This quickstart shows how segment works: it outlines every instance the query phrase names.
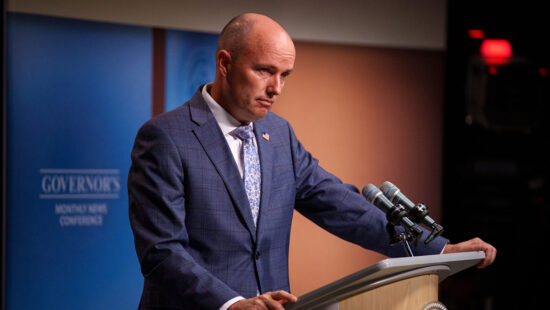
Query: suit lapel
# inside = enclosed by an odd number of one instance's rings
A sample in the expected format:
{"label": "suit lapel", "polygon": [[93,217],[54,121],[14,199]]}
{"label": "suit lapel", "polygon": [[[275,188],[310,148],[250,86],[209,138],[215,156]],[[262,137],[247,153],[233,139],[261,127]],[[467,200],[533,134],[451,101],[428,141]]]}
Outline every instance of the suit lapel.
{"label": "suit lapel", "polygon": [[221,131],[216,121],[203,98],[199,90],[189,102],[191,115],[191,119],[198,125],[192,130],[197,138],[221,177],[232,199],[243,218],[250,233],[254,241],[256,241],[256,229],[253,220],[248,200],[242,179],[234,160],[233,156]]}
{"label": "suit lapel", "polygon": [[254,130],[258,146],[261,168],[261,195],[259,217],[257,225],[258,232],[262,227],[261,223],[267,221],[267,214],[269,205],[271,189],[273,158],[272,159],[273,149],[272,144],[265,134],[269,134],[269,130],[266,121],[262,119],[254,123]]}

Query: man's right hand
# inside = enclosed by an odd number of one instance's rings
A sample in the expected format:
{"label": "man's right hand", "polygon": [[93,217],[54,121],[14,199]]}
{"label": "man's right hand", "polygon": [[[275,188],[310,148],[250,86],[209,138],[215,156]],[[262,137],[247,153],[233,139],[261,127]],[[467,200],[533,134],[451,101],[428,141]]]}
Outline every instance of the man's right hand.
{"label": "man's right hand", "polygon": [[283,304],[287,302],[296,302],[298,298],[294,295],[282,290],[278,291],[270,292],[257,296],[253,298],[245,299],[239,301],[229,307],[228,310],[254,309],[258,309],[279,310],[284,310]]}

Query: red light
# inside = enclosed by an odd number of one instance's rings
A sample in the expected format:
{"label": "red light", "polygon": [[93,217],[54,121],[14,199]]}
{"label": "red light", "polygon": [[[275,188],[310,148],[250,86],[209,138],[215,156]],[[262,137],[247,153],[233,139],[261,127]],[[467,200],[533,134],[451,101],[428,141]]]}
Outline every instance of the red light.
{"label": "red light", "polygon": [[480,51],[487,64],[494,65],[500,65],[507,64],[512,56],[512,49],[511,45],[508,40],[502,39],[484,39],[481,45]]}
{"label": "red light", "polygon": [[548,69],[543,67],[542,67],[540,68],[539,69],[539,74],[540,76],[544,76],[544,77],[548,76]]}
{"label": "red light", "polygon": [[483,30],[475,29],[469,29],[468,32],[468,36],[471,38],[476,39],[480,39],[485,38],[485,33]]}

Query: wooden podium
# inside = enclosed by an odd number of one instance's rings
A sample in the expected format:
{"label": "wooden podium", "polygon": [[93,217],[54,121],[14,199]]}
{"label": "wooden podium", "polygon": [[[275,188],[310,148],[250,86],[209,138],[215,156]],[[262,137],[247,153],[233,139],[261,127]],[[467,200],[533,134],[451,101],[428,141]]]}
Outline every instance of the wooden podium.
{"label": "wooden podium", "polygon": [[427,310],[446,309],[444,305],[438,302],[438,284],[449,276],[478,264],[485,256],[484,252],[469,252],[386,259],[357,272],[336,281],[299,297],[297,303],[285,304],[285,309],[292,310],[397,310]]}

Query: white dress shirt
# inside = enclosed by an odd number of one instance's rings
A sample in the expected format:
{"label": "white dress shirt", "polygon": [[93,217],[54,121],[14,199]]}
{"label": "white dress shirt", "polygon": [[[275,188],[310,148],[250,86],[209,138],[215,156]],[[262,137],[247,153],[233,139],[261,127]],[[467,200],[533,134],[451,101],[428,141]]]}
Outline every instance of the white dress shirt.
{"label": "white dress shirt", "polygon": [[[207,104],[214,116],[224,136],[233,155],[242,179],[244,175],[244,159],[242,155],[242,140],[231,133],[238,127],[243,125],[231,115],[211,97],[207,89],[210,85],[210,84],[203,86],[202,95]],[[254,136],[254,144],[257,146],[256,138]],[[253,127],[253,123],[250,123],[249,126]]]}
{"label": "white dress shirt", "polygon": [[[202,90],[202,95],[207,104],[214,116],[226,140],[237,165],[242,179],[244,175],[244,159],[242,155],[242,140],[231,133],[238,127],[243,125],[232,116],[211,97],[208,91],[209,85],[205,85]],[[241,296],[238,296],[229,300],[223,304],[220,310],[227,310],[232,305],[238,301],[245,298]],[[257,146],[256,138],[254,138],[254,142]],[[249,126],[254,127],[251,122]]]}

